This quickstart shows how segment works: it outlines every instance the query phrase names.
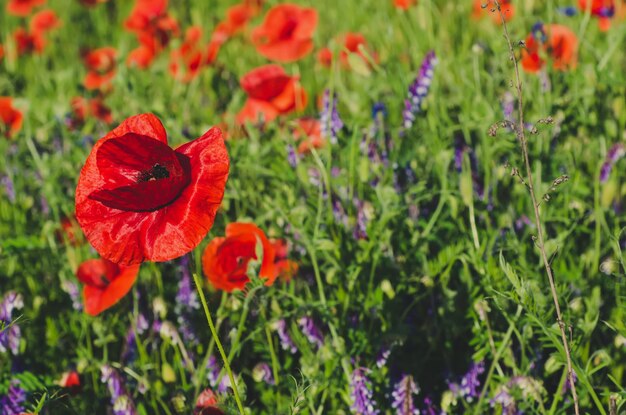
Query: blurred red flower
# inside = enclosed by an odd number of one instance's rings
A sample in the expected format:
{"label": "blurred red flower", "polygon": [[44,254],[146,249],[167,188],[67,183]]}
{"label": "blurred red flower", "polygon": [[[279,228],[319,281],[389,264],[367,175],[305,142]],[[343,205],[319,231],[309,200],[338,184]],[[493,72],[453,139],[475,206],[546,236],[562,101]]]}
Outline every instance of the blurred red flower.
{"label": "blurred red flower", "polygon": [[600,30],[605,31],[609,30],[615,17],[626,17],[626,3],[621,3],[621,8],[617,5],[615,0],[590,0],[579,0],[579,6],[582,11],[585,12],[589,6],[591,14],[597,17]]}
{"label": "blurred red flower", "polygon": [[90,315],[95,316],[114,305],[130,291],[136,279],[140,265],[125,266],[114,263],[106,259],[93,259],[82,262],[76,273],[78,280],[84,284],[83,291],[83,296],[85,311]]}
{"label": "blurred red flower", "polygon": [[[362,50],[363,49],[367,49],[367,42],[364,36],[359,33],[345,33],[339,40],[342,45],[342,49],[339,55],[339,57],[342,67],[349,68],[349,56],[352,54],[356,54],[367,64],[368,60]],[[333,56],[332,51],[328,48],[323,48],[318,53],[318,60],[323,66],[330,67],[332,62]],[[368,54],[375,59],[375,53],[368,51]]]}
{"label": "blurred red flower", "polygon": [[10,14],[18,16],[26,16],[30,14],[33,8],[35,8],[46,3],[46,0],[9,0],[6,6],[6,11]]}
{"label": "blurred red flower", "polygon": [[[502,20],[499,12],[497,11],[495,3],[493,0],[474,0],[472,17],[476,18],[480,18],[485,15],[488,14],[495,23],[501,24]],[[511,0],[500,0],[501,9],[507,22],[513,18],[515,14],[515,8]]]}
{"label": "blurred red flower", "polygon": [[134,32],[141,45],[130,52],[126,62],[128,66],[136,66],[142,70],[150,66],[156,56],[168,45],[171,38],[179,35],[179,27],[176,19],[170,16],[167,10],[168,4],[168,0],[137,0],[134,7],[125,22],[125,26],[127,30]]}
{"label": "blurred red flower", "polygon": [[144,45],[140,45],[140,46],[132,50],[129,54],[127,58],[126,62],[128,66],[135,66],[140,69],[144,69],[148,68],[156,56],[156,52],[151,48]]}
{"label": "blurred red flower", "polygon": [[525,40],[525,47],[522,51],[522,57],[521,62],[523,69],[529,72],[538,72],[545,65],[544,54],[548,56],[553,61],[552,65],[554,69],[562,71],[575,68],[577,64],[577,60],[578,40],[574,32],[565,26],[554,24],[542,25],[544,24],[537,24]]}
{"label": "blurred red flower", "polygon": [[228,155],[220,130],[214,127],[197,139],[182,145],[174,150],[167,145],[167,134],[159,119],[151,114],[141,114],[129,118],[95,144],[80,174],[76,191],[76,217],[90,243],[104,257],[114,262],[128,265],[141,263],[146,260],[165,261],[184,255],[198,245],[210,229],[222,200],[229,169]]}
{"label": "blurred red flower", "polygon": [[105,105],[101,96],[90,99],[79,97],[75,97],[71,99],[72,115],[70,125],[71,128],[76,128],[83,124],[88,117],[93,117],[102,121],[108,124],[112,123],[113,120],[110,108]]}
{"label": "blurred red flower", "polygon": [[217,407],[218,402],[217,398],[214,393],[211,389],[207,388],[201,392],[196,401],[194,410],[192,415],[224,415],[224,412]]}
{"label": "blurred red flower", "polygon": [[298,153],[303,154],[310,152],[312,148],[318,149],[324,147],[326,141],[321,134],[321,124],[316,118],[301,118],[297,120],[297,124],[293,131],[293,137],[298,140],[300,140],[298,147]]}
{"label": "blurred red flower", "polygon": [[291,4],[279,4],[269,10],[262,24],[252,32],[252,39],[259,53],[268,59],[283,62],[293,62],[309,54],[313,48],[313,42],[312,38],[316,28],[318,19],[317,11],[313,8],[306,8]]}
{"label": "blurred red flower", "polygon": [[299,268],[298,264],[294,261],[288,259],[289,249],[287,242],[282,239],[272,239],[271,242],[275,250],[275,271],[278,278],[285,282],[289,282],[291,279],[297,272]]}
{"label": "blurred red flower", "polygon": [[12,97],[4,97],[0,96],[0,120],[3,124],[0,124],[0,134],[3,134],[5,137],[10,138],[20,130],[23,120],[23,114],[13,107]]}
{"label": "blurred red flower", "polygon": [[43,35],[52,30],[61,26],[61,21],[53,10],[47,9],[38,12],[32,17],[29,23],[30,32],[34,34],[39,34]]}
{"label": "blurred red flower", "polygon": [[0,59],[1,61],[4,56],[4,48],[0,43]]}
{"label": "blurred red flower", "polygon": [[66,217],[61,220],[59,232],[57,234],[58,239],[63,243],[66,239],[71,245],[76,246],[82,242],[83,238],[82,232],[76,220],[75,216],[70,217]]}
{"label": "blurred red flower", "polygon": [[237,115],[237,122],[242,124],[248,121],[256,122],[263,115],[263,121],[268,122],[274,119],[281,114],[286,114],[296,110],[301,110],[305,108],[307,103],[307,95],[298,82],[298,78],[287,75],[281,66],[271,64],[259,67],[249,72],[241,78],[240,84],[248,96],[243,108]]}
{"label": "blurred red flower", "polygon": [[396,8],[402,10],[407,10],[413,5],[417,4],[417,0],[393,0],[393,3]]}
{"label": "blurred red flower", "polygon": [[116,73],[116,50],[112,47],[103,47],[86,52],[83,57],[83,62],[88,71],[84,79],[83,83],[86,89],[90,90],[97,89],[105,90],[109,88],[112,80]]}
{"label": "blurred red flower", "polygon": [[81,384],[79,375],[77,371],[73,370],[64,373],[58,383],[61,387],[69,389],[76,392],[80,389]]}
{"label": "blurred red flower", "polygon": [[259,277],[267,280],[265,285],[269,286],[273,284],[277,276],[275,264],[275,247],[268,239],[263,231],[255,225],[250,223],[236,223],[228,224],[225,231],[225,237],[215,237],[206,248],[202,257],[203,271],[208,280],[215,288],[230,292],[236,289],[243,289],[249,281],[247,271],[250,260],[257,260],[257,244],[261,243],[263,254],[262,263],[259,272]]}
{"label": "blurred red flower", "polygon": [[202,38],[202,29],[198,26],[192,26],[187,29],[184,40],[180,48],[172,50],[170,56],[170,62],[169,69],[172,76],[184,82],[188,82],[195,78],[206,61],[206,57],[203,53]]}
{"label": "blurred red flower", "polygon": [[41,35],[36,36],[31,34],[31,33],[22,27],[18,27],[13,33],[13,38],[15,42],[16,50],[18,56],[33,52],[40,53],[43,49],[45,42]]}

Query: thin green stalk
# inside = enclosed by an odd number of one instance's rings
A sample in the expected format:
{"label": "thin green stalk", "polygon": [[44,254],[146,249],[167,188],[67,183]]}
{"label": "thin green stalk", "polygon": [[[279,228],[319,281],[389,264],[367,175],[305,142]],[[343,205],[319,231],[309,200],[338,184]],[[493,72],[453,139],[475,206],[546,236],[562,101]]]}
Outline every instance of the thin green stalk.
{"label": "thin green stalk", "polygon": [[216,329],[201,285],[202,283],[198,274],[194,272],[192,274],[203,308],[212,336],[224,362],[224,366],[228,374],[233,391],[235,400],[239,411],[241,415],[245,414],[236,383],[226,354],[220,340]]}

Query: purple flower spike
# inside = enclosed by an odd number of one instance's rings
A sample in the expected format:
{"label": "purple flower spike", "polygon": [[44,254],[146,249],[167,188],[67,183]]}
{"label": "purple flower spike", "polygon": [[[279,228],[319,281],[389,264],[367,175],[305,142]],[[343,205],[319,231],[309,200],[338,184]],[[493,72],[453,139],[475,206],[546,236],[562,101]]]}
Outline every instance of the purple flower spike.
{"label": "purple flower spike", "polygon": [[101,372],[102,376],[101,381],[107,384],[111,398],[111,403],[113,407],[113,415],[134,415],[137,413],[132,399],[125,388],[123,380],[119,373],[113,368],[107,365],[101,366]]}
{"label": "purple flower spike", "polygon": [[600,176],[600,182],[603,183],[607,181],[610,174],[614,165],[626,154],[626,150],[623,144],[618,143],[613,145],[607,153],[604,164],[602,166]]}
{"label": "purple flower spike", "polygon": [[23,405],[26,399],[26,392],[22,388],[18,386],[19,382],[15,380],[9,387],[6,395],[0,397],[0,414],[5,415],[18,415],[26,411]]}
{"label": "purple flower spike", "polygon": [[17,355],[19,352],[19,343],[21,336],[21,329],[16,323],[10,324],[16,317],[13,311],[23,308],[23,300],[21,295],[13,291],[10,291],[5,294],[1,303],[0,304],[0,327],[5,327],[0,333],[0,353],[4,353],[10,350],[13,355]]}
{"label": "purple flower spike", "polygon": [[289,351],[291,354],[295,354],[298,351],[291,337],[288,332],[287,327],[286,321],[283,319],[281,319],[276,322],[275,328],[279,337],[281,346],[283,350]]}
{"label": "purple flower spike", "polygon": [[414,81],[410,86],[408,92],[408,97],[405,101],[405,104],[403,112],[403,125],[404,129],[408,129],[412,127],[417,115],[421,110],[422,103],[427,95],[431,85],[434,74],[434,68],[438,62],[434,51],[427,52],[427,54],[420,68],[418,75]]}
{"label": "purple flower spike", "polygon": [[396,415],[419,415],[419,410],[416,409],[414,403],[413,396],[419,394],[419,389],[410,375],[404,375],[401,379],[395,386],[394,390],[392,393],[393,401],[392,406],[396,411]]}
{"label": "purple flower spike", "polygon": [[337,144],[337,133],[343,128],[344,124],[339,115],[337,107],[337,95],[333,93],[332,103],[330,97],[330,92],[328,89],[324,91],[322,106],[322,111],[320,115],[321,135],[325,138],[329,138],[332,144]]}
{"label": "purple flower spike", "polygon": [[300,327],[302,332],[311,344],[315,345],[319,348],[323,346],[324,342],[324,338],[320,331],[311,317],[305,316],[298,319],[298,324]]}
{"label": "purple flower spike", "polygon": [[354,370],[351,376],[350,385],[350,396],[352,401],[351,408],[352,412],[361,415],[376,415],[380,412],[375,408],[376,404],[372,397],[371,383],[367,377],[368,369],[362,367],[354,369]]}
{"label": "purple flower spike", "polygon": [[288,156],[287,157],[289,165],[293,168],[297,168],[298,158],[294,146],[288,143],[287,148],[287,152]]}
{"label": "purple flower spike", "polygon": [[469,370],[464,376],[461,381],[460,388],[460,392],[463,397],[469,402],[478,397],[480,393],[479,389],[481,384],[478,378],[485,370],[484,366],[484,362],[479,362],[471,365]]}
{"label": "purple flower spike", "polygon": [[16,197],[14,186],[13,182],[9,176],[2,176],[2,178],[0,178],[0,183],[4,188],[6,194],[8,198],[11,203],[15,203]]}

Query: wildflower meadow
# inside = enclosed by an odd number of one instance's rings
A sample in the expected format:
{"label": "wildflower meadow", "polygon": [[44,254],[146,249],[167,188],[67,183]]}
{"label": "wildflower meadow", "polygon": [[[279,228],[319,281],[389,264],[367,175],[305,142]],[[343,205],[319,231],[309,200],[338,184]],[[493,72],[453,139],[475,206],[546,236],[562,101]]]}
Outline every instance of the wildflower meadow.
{"label": "wildflower meadow", "polygon": [[138,414],[259,415],[626,414],[626,168],[626,1],[617,0],[0,0],[0,415]]}

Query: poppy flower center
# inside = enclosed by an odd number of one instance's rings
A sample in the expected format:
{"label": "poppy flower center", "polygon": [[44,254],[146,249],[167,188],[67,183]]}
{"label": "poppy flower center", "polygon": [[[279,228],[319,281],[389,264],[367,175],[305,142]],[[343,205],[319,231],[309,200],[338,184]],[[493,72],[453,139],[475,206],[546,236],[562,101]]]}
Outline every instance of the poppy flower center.
{"label": "poppy flower center", "polygon": [[96,160],[104,185],[98,190],[91,193],[89,197],[109,207],[126,211],[133,211],[137,212],[157,210],[174,202],[191,181],[191,165],[188,157],[171,149],[168,145],[158,140],[138,134],[130,133],[123,136],[107,140],[97,150]]}
{"label": "poppy flower center", "polygon": [[157,163],[151,169],[142,171],[139,175],[137,182],[139,183],[144,182],[152,180],[157,180],[167,178],[171,177],[170,176],[169,172],[166,167],[162,166]]}
{"label": "poppy flower center", "polygon": [[287,39],[292,37],[293,33],[294,32],[298,25],[298,20],[293,17],[288,17],[286,21],[281,29],[279,33],[279,39]]}

